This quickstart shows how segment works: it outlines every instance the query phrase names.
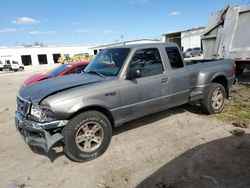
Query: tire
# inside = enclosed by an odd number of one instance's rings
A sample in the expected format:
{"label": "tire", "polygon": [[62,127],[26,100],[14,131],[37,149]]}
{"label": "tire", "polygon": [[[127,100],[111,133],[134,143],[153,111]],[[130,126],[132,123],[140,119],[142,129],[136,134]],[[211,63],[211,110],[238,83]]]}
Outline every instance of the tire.
{"label": "tire", "polygon": [[81,113],[71,119],[68,124],[63,128],[62,133],[64,137],[63,144],[65,155],[70,159],[77,162],[83,162],[91,160],[96,158],[102,155],[107,149],[110,143],[112,135],[112,128],[110,122],[107,117],[103,114],[97,111],[88,111]]}
{"label": "tire", "polygon": [[226,95],[226,91],[223,85],[216,83],[211,83],[206,92],[204,97],[200,102],[202,111],[206,114],[216,114],[220,113],[223,109],[225,104]]}
{"label": "tire", "polygon": [[24,71],[24,67],[19,67],[18,71],[19,70],[20,71]]}

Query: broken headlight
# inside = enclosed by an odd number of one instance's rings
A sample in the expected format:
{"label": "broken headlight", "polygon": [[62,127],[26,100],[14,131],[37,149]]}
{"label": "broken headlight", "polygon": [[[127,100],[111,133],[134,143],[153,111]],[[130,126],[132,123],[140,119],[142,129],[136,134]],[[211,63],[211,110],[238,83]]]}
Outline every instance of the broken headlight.
{"label": "broken headlight", "polygon": [[44,108],[41,108],[40,106],[32,104],[30,112],[31,116],[37,121],[41,122],[52,121],[51,114],[52,116],[52,111],[48,109]]}

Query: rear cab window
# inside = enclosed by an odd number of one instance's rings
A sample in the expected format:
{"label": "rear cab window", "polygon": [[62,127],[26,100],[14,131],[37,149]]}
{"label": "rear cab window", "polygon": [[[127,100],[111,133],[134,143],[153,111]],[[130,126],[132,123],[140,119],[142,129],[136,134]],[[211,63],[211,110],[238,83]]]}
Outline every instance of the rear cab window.
{"label": "rear cab window", "polygon": [[166,47],[165,49],[170,63],[171,67],[173,70],[177,69],[185,67],[184,66],[184,64],[180,53],[177,47]]}

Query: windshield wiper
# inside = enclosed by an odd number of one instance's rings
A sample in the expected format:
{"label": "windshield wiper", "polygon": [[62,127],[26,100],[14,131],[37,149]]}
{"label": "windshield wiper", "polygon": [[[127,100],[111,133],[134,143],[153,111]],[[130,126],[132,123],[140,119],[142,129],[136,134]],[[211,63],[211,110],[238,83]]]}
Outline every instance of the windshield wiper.
{"label": "windshield wiper", "polygon": [[103,78],[105,78],[105,76],[99,72],[94,70],[89,70],[91,71],[83,71],[86,73],[91,73],[89,74],[93,73],[98,75]]}

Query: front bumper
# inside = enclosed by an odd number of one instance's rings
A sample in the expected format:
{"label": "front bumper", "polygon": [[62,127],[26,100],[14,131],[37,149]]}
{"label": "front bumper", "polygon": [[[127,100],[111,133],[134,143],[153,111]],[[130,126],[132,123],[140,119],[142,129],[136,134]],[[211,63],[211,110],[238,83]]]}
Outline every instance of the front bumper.
{"label": "front bumper", "polygon": [[54,121],[47,123],[40,123],[30,120],[27,119],[18,112],[16,112],[15,115],[15,124],[17,129],[22,136],[25,142],[33,149],[41,150],[46,154],[48,153],[55,144],[63,139],[63,136],[59,133],[51,133],[53,129],[57,129],[64,126],[69,122],[65,120],[58,121]]}

